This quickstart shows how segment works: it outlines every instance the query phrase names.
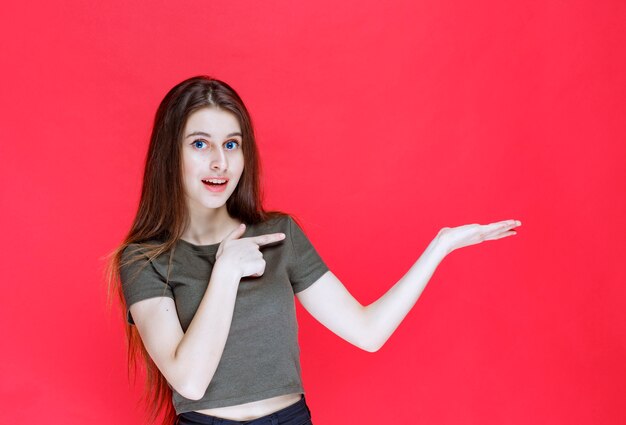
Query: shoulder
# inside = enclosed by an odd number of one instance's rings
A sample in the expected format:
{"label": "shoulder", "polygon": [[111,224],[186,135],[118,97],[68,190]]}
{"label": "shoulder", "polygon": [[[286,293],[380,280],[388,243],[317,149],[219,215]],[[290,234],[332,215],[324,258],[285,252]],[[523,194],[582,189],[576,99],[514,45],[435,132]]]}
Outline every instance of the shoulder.
{"label": "shoulder", "polygon": [[289,214],[281,212],[273,212],[267,215],[270,215],[265,221],[258,223],[254,226],[257,230],[258,234],[272,233],[279,232],[288,233],[292,223],[293,219]]}
{"label": "shoulder", "polygon": [[304,226],[301,219],[296,216],[296,215],[279,211],[273,211],[267,214],[269,216],[266,220],[262,222],[257,224],[257,226],[261,226],[267,228],[283,228],[296,227],[303,230]]}
{"label": "shoulder", "polygon": [[120,272],[125,276],[131,273],[149,272],[147,270],[152,270],[162,276],[166,276],[167,272],[168,256],[163,253],[159,253],[159,248],[162,247],[162,242],[157,240],[150,240],[146,241],[129,243],[122,251],[120,258]]}
{"label": "shoulder", "polygon": [[152,248],[153,249],[159,245],[159,241],[153,240],[141,242],[134,242],[127,245],[122,251],[121,255],[122,261],[128,261],[137,260],[141,258],[149,258],[148,254]]}
{"label": "shoulder", "polygon": [[263,234],[280,232],[285,233],[287,239],[294,243],[306,236],[305,227],[297,217],[291,214],[281,213],[281,215],[276,215],[256,226],[256,234]]}
{"label": "shoulder", "polygon": [[279,244],[279,245],[290,251],[297,251],[301,246],[309,244],[308,239],[303,229],[299,223],[296,217],[291,214],[283,213],[272,216],[263,222],[256,224],[250,234],[252,236],[275,233],[284,233],[286,237],[284,244]]}

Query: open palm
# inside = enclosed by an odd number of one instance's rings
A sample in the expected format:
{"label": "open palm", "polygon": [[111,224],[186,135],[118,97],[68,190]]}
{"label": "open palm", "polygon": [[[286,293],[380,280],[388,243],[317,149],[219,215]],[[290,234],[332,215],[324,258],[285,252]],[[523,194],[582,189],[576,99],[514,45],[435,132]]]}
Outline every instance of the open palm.
{"label": "open palm", "polygon": [[441,245],[445,248],[447,253],[449,253],[459,248],[480,243],[487,240],[494,240],[517,234],[512,229],[521,225],[520,221],[510,219],[485,225],[475,224],[470,224],[452,228],[445,227],[440,230],[437,236]]}

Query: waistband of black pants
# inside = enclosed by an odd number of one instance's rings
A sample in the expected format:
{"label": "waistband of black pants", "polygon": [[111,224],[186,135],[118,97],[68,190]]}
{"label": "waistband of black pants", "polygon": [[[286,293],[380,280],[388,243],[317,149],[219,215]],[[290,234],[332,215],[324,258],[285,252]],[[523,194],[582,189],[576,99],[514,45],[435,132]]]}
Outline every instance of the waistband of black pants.
{"label": "waistband of black pants", "polygon": [[261,417],[245,421],[237,421],[208,415],[193,411],[181,413],[178,417],[190,420],[194,423],[200,425],[258,425],[269,422],[267,421],[273,419],[279,422],[283,421],[301,411],[308,412],[308,408],[306,404],[304,393],[300,400],[295,403],[277,411]]}

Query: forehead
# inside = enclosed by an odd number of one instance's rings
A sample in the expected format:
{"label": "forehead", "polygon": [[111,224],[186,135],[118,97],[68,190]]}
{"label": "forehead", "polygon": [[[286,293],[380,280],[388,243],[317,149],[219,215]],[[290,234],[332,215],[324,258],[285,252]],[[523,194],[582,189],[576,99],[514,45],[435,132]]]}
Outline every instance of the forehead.
{"label": "forehead", "polygon": [[230,133],[241,131],[238,119],[234,114],[226,110],[210,107],[212,108],[202,108],[190,114],[185,125],[184,136],[193,132],[203,132],[209,134],[213,137],[223,137]]}

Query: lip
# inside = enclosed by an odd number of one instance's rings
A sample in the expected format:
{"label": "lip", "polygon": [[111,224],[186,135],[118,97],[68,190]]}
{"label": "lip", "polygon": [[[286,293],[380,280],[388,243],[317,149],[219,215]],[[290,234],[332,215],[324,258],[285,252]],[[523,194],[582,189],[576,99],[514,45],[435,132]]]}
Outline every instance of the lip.
{"label": "lip", "polygon": [[225,177],[206,177],[201,180],[218,179],[227,181],[223,184],[219,185],[213,185],[207,184],[203,182],[202,183],[207,190],[212,192],[216,192],[217,193],[225,191],[226,187],[227,187],[229,182],[229,178]]}
{"label": "lip", "polygon": [[206,180],[215,179],[226,180],[228,183],[229,179],[229,178],[225,176],[208,176],[204,177],[200,180]]}

